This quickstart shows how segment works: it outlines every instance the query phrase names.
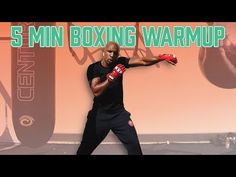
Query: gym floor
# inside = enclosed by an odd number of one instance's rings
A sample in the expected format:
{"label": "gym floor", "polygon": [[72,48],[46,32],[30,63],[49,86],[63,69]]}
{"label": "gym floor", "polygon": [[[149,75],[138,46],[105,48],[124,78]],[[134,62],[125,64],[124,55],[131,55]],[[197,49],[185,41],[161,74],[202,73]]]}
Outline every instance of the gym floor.
{"label": "gym floor", "polygon": [[[236,155],[236,147],[234,133],[223,133],[219,134],[177,134],[149,135],[139,135],[139,137],[142,149],[144,155],[218,155],[231,154]],[[79,145],[81,139],[81,135],[71,134],[54,134],[48,142],[40,147],[36,148],[31,148],[19,143],[15,143],[8,138],[0,136],[0,155],[64,155],[74,155]],[[109,134],[103,142],[97,147],[93,153],[93,155],[126,155],[126,151],[123,146],[116,138],[113,134]]]}

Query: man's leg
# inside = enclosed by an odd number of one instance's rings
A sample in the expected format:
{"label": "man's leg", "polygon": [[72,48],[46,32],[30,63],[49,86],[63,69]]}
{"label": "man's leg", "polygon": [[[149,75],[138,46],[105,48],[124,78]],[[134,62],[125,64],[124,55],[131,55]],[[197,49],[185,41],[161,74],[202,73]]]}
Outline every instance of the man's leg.
{"label": "man's leg", "polygon": [[112,130],[114,133],[124,145],[127,150],[129,155],[142,155],[142,151],[140,145],[136,131],[132,121],[130,118],[130,114],[128,112],[124,111],[119,115],[112,121]]}
{"label": "man's leg", "polygon": [[105,138],[109,131],[109,127],[104,124],[102,124],[97,121],[96,120],[96,116],[95,114],[90,112],[88,115],[88,118],[85,127],[81,143],[77,151],[77,155],[90,155],[95,149],[103,140]]}

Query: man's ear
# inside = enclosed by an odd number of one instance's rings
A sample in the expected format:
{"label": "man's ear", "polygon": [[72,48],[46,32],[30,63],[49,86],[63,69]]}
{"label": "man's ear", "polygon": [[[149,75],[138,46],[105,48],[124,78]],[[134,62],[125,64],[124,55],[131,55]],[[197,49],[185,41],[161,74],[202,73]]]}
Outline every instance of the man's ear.
{"label": "man's ear", "polygon": [[102,48],[102,55],[104,58],[105,54],[105,48]]}

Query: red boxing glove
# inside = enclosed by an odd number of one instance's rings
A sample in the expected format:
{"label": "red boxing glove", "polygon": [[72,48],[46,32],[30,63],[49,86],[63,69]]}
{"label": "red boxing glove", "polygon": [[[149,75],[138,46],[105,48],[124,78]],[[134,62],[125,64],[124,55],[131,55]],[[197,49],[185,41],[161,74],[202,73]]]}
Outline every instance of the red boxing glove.
{"label": "red boxing glove", "polygon": [[116,65],[112,72],[107,74],[107,77],[108,81],[113,81],[114,80],[125,72],[125,68],[122,64],[118,64],[117,67]]}
{"label": "red boxing glove", "polygon": [[159,59],[167,61],[169,63],[174,65],[178,62],[176,56],[172,54],[161,54],[160,56],[159,54]]}

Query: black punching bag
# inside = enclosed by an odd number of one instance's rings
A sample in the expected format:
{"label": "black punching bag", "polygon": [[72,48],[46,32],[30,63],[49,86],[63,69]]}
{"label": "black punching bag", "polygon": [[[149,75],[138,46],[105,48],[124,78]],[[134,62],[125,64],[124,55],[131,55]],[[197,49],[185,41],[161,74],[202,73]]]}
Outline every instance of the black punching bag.
{"label": "black punching bag", "polygon": [[32,49],[28,45],[28,26],[35,26],[36,29],[42,25],[48,26],[55,25],[55,23],[47,22],[12,22],[12,26],[23,26],[23,45],[18,48],[12,48],[11,54],[12,72],[12,116],[14,128],[17,137],[23,145],[31,147],[39,147],[47,143],[53,133],[55,124],[55,48],[46,48],[40,47],[37,43]]}

